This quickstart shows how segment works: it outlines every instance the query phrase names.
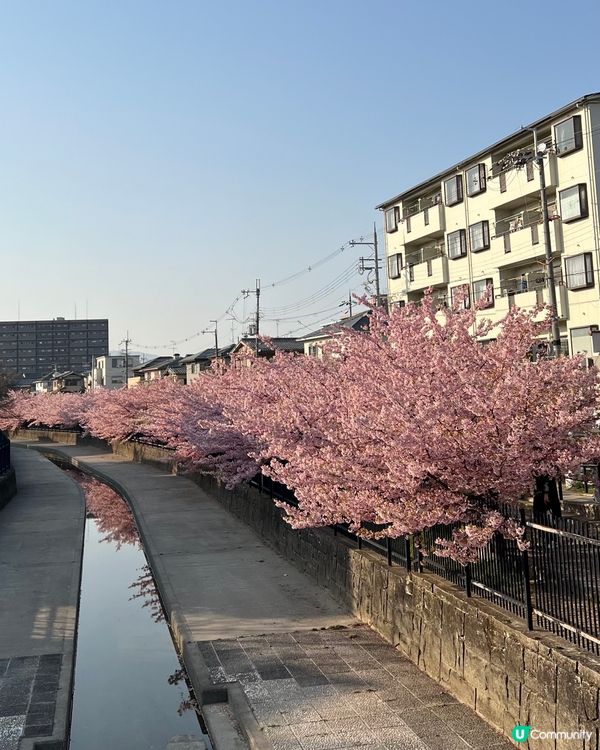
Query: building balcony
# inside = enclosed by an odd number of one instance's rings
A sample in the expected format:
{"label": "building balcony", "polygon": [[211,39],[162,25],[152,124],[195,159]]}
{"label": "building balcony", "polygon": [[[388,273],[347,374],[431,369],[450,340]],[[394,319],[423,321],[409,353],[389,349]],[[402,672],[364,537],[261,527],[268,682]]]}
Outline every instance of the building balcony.
{"label": "building balcony", "polygon": [[415,263],[410,263],[410,257],[407,255],[407,266],[406,270],[407,278],[407,291],[412,292],[438,286],[447,285],[449,280],[448,265],[448,259],[446,255],[439,253],[436,256],[425,259],[421,262]]}
{"label": "building balcony", "polygon": [[[516,265],[525,261],[545,256],[544,231],[543,224],[536,220],[529,224],[525,218],[525,222],[517,220],[511,220],[510,227],[507,231],[506,220],[496,223],[496,235],[490,240],[491,264],[499,268],[506,266]],[[561,221],[550,221],[550,235],[551,247],[553,255],[559,254],[563,252],[562,229]]]}
{"label": "building balcony", "polygon": [[[539,168],[531,161],[521,168],[510,169],[491,176],[488,190],[493,207],[496,207],[521,201],[525,196],[539,194],[540,188]],[[558,171],[557,158],[555,154],[549,153],[545,160],[545,177],[547,190],[555,189],[558,184]]]}
{"label": "building balcony", "polygon": [[[493,317],[502,317],[508,313],[508,311],[514,307],[518,307],[522,309],[531,309],[539,305],[549,305],[549,292],[546,286],[539,286],[539,287],[518,292],[513,292],[509,290],[503,289],[501,295],[496,297]],[[568,305],[567,290],[563,283],[557,283],[555,288],[557,301],[557,317],[562,320],[568,318]],[[492,317],[492,315],[485,315],[488,311],[484,310],[481,315],[484,317]],[[540,319],[544,316],[541,314]]]}
{"label": "building balcony", "polygon": [[[430,237],[443,236],[445,229],[444,207],[442,203],[438,202],[422,208],[417,212],[410,214],[410,209],[405,212],[403,220],[404,224],[405,243],[408,244]],[[416,211],[419,206],[415,204],[412,209]]]}

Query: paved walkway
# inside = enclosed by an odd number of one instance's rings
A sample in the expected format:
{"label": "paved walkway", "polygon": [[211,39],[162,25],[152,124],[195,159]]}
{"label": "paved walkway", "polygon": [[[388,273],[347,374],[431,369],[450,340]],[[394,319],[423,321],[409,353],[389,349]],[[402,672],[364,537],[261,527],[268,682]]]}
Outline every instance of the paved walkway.
{"label": "paved walkway", "polygon": [[11,458],[17,474],[18,493],[0,512],[0,749],[11,750],[17,747],[20,737],[32,738],[21,743],[31,746],[34,737],[49,739],[65,739],[69,703],[85,514],[83,496],[71,480],[41,456],[31,451],[14,450]]}
{"label": "paved walkway", "polygon": [[[333,750],[360,747],[368,750],[448,750],[489,747],[496,749],[513,747],[470,710],[462,706],[370,629],[361,625],[324,590],[293,567],[251,530],[190,480],[89,447],[52,445],[52,449],[122,486],[130,498],[169,618],[178,620],[176,629],[191,643],[214,684],[239,681],[268,746],[278,750]],[[192,677],[197,664],[185,662]],[[224,745],[216,750],[230,750]]]}

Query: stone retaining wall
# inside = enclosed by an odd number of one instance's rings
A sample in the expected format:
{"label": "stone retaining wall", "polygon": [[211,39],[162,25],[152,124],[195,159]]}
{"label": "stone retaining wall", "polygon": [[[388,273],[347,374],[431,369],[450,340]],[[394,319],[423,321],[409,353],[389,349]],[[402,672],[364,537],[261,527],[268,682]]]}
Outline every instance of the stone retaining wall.
{"label": "stone retaining wall", "polygon": [[0,511],[17,492],[16,477],[14,469],[12,467],[6,472],[0,474]]}
{"label": "stone retaining wall", "polygon": [[437,680],[451,693],[509,736],[516,723],[546,731],[586,729],[593,733],[590,742],[541,740],[518,745],[542,750],[566,747],[598,749],[600,660],[569,646],[567,642],[540,631],[529,633],[524,623],[503,610],[481,599],[471,598],[446,581],[426,573],[408,573],[396,564],[389,568],[384,557],[364,549],[358,550],[351,542],[328,530],[294,530],[282,520],[282,513],[267,496],[248,486],[229,492],[209,478],[198,476],[193,479],[233,513],[251,526],[290,560],[347,605],[363,621],[370,624],[428,674]]}

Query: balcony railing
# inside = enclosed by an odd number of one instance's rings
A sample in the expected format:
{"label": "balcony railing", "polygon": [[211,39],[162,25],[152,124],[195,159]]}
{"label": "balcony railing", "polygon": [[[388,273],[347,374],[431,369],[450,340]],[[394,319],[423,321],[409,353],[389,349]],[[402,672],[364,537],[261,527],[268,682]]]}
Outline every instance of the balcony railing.
{"label": "balcony railing", "polygon": [[[501,280],[500,291],[501,295],[504,296],[530,291],[543,289],[547,287],[547,275],[544,270],[540,270],[521,274],[513,277]],[[555,268],[555,284],[563,284],[562,273],[560,269]]]}
{"label": "balcony railing", "polygon": [[442,256],[445,252],[445,243],[432,243],[417,249],[411,249],[411,251],[406,253],[406,261],[407,265],[415,265],[429,261]]}
{"label": "balcony railing", "polygon": [[442,200],[441,192],[421,198],[403,208],[403,219],[409,217],[436,205],[441,204]]}

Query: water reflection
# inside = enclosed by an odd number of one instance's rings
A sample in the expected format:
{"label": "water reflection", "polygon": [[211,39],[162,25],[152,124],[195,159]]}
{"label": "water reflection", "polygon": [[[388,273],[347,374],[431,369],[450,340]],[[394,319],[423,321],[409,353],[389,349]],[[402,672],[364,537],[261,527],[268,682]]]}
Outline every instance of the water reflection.
{"label": "water reflection", "polygon": [[155,623],[164,621],[165,617],[157,590],[155,586],[151,571],[148,565],[144,565],[140,570],[140,574],[137,580],[130,584],[129,589],[133,589],[135,593],[130,596],[130,600],[143,599],[142,608],[148,608],[151,617]]}
{"label": "water reflection", "polygon": [[71,469],[68,473],[83,487],[87,512],[79,619],[70,748],[74,750],[103,750],[107,747],[122,748],[129,750],[164,750],[172,736],[184,734],[203,736],[194,711],[181,711],[182,707],[194,706],[186,684],[172,679],[173,673],[185,677],[171,640],[155,585],[142,549],[132,513],[122,498],[110,488],[95,479]]}

